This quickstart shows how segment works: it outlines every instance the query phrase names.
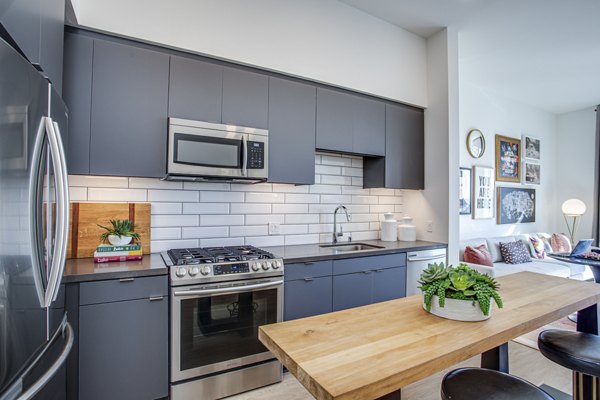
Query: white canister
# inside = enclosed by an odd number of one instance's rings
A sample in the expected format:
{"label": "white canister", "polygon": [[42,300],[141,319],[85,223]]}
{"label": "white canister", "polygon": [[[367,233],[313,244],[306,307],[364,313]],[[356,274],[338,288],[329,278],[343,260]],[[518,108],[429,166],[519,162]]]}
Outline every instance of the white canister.
{"label": "white canister", "polygon": [[404,216],[406,217],[401,218],[401,222],[398,226],[398,239],[401,241],[416,241],[416,226],[412,224],[412,218],[408,216]]}
{"label": "white canister", "polygon": [[397,241],[397,222],[394,218],[394,214],[390,212],[384,214],[384,219],[381,223],[381,241]]}

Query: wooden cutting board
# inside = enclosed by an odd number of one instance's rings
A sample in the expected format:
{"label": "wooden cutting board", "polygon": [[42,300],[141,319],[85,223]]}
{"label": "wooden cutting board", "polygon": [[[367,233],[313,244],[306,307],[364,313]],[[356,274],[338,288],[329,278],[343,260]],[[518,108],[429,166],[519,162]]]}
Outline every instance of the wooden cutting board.
{"label": "wooden cutting board", "polygon": [[92,257],[97,246],[101,243],[100,235],[105,231],[96,225],[110,226],[110,219],[128,219],[134,222],[136,227],[135,231],[140,235],[140,241],[142,245],[143,254],[150,254],[150,223],[151,207],[150,203],[84,203],[72,202],[70,208],[71,224],[69,230],[69,245],[67,253],[67,258],[83,258]]}

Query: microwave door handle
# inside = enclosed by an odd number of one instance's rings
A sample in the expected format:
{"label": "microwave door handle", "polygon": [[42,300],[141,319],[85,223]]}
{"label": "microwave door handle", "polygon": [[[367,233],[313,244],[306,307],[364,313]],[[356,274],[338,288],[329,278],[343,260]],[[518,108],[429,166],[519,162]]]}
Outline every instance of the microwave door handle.
{"label": "microwave door handle", "polygon": [[[37,234],[40,228],[38,218],[39,183],[41,178],[41,162],[43,157],[44,141],[46,134],[46,117],[42,115],[37,132],[32,157],[32,164],[29,179],[29,220],[30,242],[32,257],[32,269],[35,287],[39,302],[41,307],[45,308],[45,290],[42,275],[42,265],[40,264],[41,254],[43,254],[43,246],[39,239]],[[51,213],[51,210],[46,211]]]}
{"label": "microwave door handle", "polygon": [[243,165],[242,170],[242,176],[247,176],[247,172],[248,154],[247,156],[248,148],[246,136],[247,135],[243,135],[242,138],[242,152],[243,156],[242,165]]}
{"label": "microwave door handle", "polygon": [[173,292],[173,296],[194,296],[201,295],[224,294],[236,293],[260,289],[264,289],[273,287],[278,286],[283,284],[283,280],[278,280],[278,281],[249,285],[234,287],[221,288],[211,289],[205,289],[182,291],[177,291]]}

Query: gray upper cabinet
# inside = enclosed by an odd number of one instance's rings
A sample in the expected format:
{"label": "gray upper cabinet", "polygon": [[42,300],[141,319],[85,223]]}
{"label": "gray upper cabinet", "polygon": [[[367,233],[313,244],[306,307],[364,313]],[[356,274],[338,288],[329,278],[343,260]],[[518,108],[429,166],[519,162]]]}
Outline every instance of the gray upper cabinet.
{"label": "gray upper cabinet", "polygon": [[41,4],[41,26],[40,63],[46,75],[47,75],[59,94],[62,94],[63,80],[63,53],[64,31],[65,0],[43,0]]}
{"label": "gray upper cabinet", "polygon": [[224,67],[223,72],[222,117],[222,123],[253,128],[268,129],[268,76],[243,70]]}
{"label": "gray upper cabinet", "polygon": [[316,149],[353,153],[353,118],[352,114],[353,104],[353,99],[351,95],[328,89],[322,88],[317,88],[316,143]]}
{"label": "gray upper cabinet", "polygon": [[134,176],[149,177],[163,177],[166,172],[166,149],[169,71],[169,55],[148,50],[101,40],[95,40],[94,45],[91,122],[90,163],[90,174],[102,175]]}
{"label": "gray upper cabinet", "polygon": [[314,184],[315,176],[315,129],[316,107],[316,88],[308,85],[278,78],[270,77],[269,82],[269,107],[268,111],[269,119],[268,125],[269,133],[269,177],[267,181],[298,184]]}
{"label": "gray upper cabinet", "polygon": [[73,174],[90,174],[90,161],[89,157],[90,139],[92,80],[93,39],[85,36],[65,33],[64,62],[64,73],[67,78],[64,83],[63,97],[70,113],[68,123],[69,129],[67,158],[68,173]]}
{"label": "gray upper cabinet", "polygon": [[407,106],[386,104],[386,154],[384,159],[374,159],[364,158],[364,176],[363,180],[365,188],[376,187],[407,189],[424,189],[424,114],[423,110]]}
{"label": "gray upper cabinet", "polygon": [[205,62],[171,55],[170,66],[169,93],[169,117],[173,117],[217,123],[221,123],[222,115],[223,67]]}
{"label": "gray upper cabinet", "polygon": [[323,88],[317,88],[317,148],[324,150],[378,156],[383,156],[385,152],[385,107],[384,103],[361,96]]}

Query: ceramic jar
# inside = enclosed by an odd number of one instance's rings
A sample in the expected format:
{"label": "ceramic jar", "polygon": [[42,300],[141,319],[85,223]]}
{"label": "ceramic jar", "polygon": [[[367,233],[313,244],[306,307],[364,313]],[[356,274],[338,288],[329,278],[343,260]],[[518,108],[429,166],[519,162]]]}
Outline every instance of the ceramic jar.
{"label": "ceramic jar", "polygon": [[397,240],[397,222],[394,218],[394,214],[390,212],[384,214],[384,219],[381,223],[381,240],[390,242]]}
{"label": "ceramic jar", "polygon": [[406,217],[401,218],[401,222],[398,226],[398,240],[403,241],[416,241],[416,226],[412,224],[412,218],[408,216],[404,216]]}

